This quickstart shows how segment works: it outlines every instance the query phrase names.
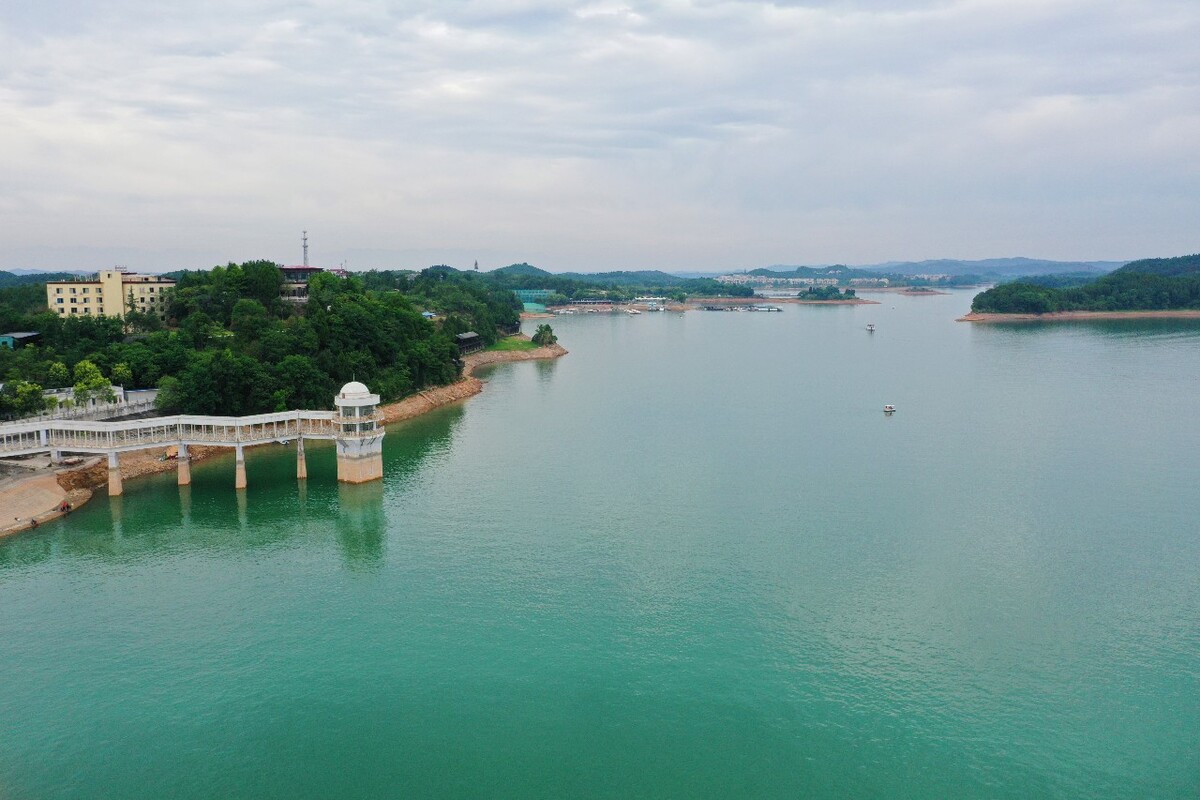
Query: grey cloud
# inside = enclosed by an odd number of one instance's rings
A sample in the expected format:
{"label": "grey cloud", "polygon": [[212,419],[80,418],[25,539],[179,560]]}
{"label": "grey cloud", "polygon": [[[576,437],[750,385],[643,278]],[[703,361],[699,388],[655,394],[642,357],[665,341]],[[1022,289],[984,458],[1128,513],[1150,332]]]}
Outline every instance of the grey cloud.
{"label": "grey cloud", "polygon": [[3,177],[0,266],[49,247],[123,248],[175,258],[211,252],[214,239],[235,259],[294,249],[292,231],[306,226],[325,237],[333,262],[352,252],[377,264],[437,252],[487,251],[567,269],[647,264],[684,267],[1009,254],[1116,258],[1197,249],[1184,223],[1198,208],[1194,143],[1200,130],[1200,60],[1192,44],[1200,30],[1200,7],[1168,0],[1100,4],[1078,0],[960,0],[956,2],[500,2],[217,2],[208,3],[38,3],[0,22],[0,114],[16,123],[0,129],[0,173]]}

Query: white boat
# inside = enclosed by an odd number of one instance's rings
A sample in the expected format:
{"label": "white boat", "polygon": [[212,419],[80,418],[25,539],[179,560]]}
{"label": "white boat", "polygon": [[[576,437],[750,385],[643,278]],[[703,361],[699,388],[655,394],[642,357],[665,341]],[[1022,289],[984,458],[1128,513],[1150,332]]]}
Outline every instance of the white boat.
{"label": "white boat", "polygon": [[631,309],[626,309],[626,313],[630,315],[640,315],[642,312],[636,309],[635,309],[629,308]]}
{"label": "white boat", "polygon": [[875,330],[875,326],[872,322],[867,325],[867,331],[870,332],[874,332]]}
{"label": "white boat", "polygon": [[890,404],[886,404],[883,408],[884,414],[891,414],[896,411],[896,407]]}

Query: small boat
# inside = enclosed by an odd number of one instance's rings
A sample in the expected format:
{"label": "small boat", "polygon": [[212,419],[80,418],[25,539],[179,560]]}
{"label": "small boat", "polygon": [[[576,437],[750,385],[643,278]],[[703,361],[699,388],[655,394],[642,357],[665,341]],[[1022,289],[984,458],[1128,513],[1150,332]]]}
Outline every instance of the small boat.
{"label": "small boat", "polygon": [[866,327],[867,331],[873,333],[875,330],[875,326],[873,323],[869,323]]}
{"label": "small boat", "polygon": [[890,415],[896,411],[896,406],[891,404],[886,404],[883,408],[884,413]]}

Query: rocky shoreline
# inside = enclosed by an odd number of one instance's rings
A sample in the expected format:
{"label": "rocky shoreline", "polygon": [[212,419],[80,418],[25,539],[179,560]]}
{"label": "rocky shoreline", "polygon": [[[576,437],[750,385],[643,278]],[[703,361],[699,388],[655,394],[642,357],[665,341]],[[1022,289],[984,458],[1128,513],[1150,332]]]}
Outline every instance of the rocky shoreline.
{"label": "rocky shoreline", "polygon": [[[65,500],[72,510],[87,502],[98,488],[107,484],[107,463],[101,458],[89,458],[79,466],[68,468],[30,470],[30,476],[17,479],[0,488],[0,505],[7,506],[0,518],[0,537],[30,529],[71,512],[58,510]],[[402,400],[379,407],[385,425],[411,419],[439,407],[466,399],[483,391],[484,382],[472,375],[475,368],[498,363],[559,358],[569,352],[562,346],[556,344],[529,350],[511,351],[486,351],[470,354],[463,358],[463,376],[453,384],[423,390]],[[165,458],[165,447],[119,454],[121,477],[126,479],[176,470],[176,461]],[[232,452],[230,448],[195,446],[188,449],[192,463]],[[14,521],[3,526],[11,511]]]}

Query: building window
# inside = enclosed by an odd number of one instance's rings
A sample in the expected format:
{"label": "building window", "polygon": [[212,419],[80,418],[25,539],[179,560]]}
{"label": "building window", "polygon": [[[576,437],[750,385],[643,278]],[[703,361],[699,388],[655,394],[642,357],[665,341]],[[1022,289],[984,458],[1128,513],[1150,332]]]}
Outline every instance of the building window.
{"label": "building window", "polygon": [[88,287],[84,287],[82,290],[83,295],[84,294],[88,294],[89,293],[89,289]]}
{"label": "building window", "polygon": [[56,298],[56,304],[60,304],[59,305],[63,304],[63,298],[59,297],[60,298]]}
{"label": "building window", "polygon": [[78,308],[71,308],[71,313],[73,314],[77,314],[78,312]]}
{"label": "building window", "polygon": [[77,303],[77,298],[73,297],[69,299],[72,305],[73,304]]}
{"label": "building window", "polygon": [[75,294],[77,293],[77,289],[75,287],[71,287],[70,292],[71,294]]}
{"label": "building window", "polygon": [[57,295],[58,294],[62,294],[63,291],[62,287],[56,287],[55,291]]}

